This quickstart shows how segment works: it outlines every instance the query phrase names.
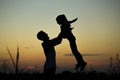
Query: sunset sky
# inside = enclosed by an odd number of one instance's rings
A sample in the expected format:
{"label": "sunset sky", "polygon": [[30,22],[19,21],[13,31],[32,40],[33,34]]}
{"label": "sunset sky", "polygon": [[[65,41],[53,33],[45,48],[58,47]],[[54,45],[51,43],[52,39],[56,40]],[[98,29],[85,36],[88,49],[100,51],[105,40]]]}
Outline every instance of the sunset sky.
{"label": "sunset sky", "polygon": [[[88,68],[89,68],[91,64],[93,68],[98,69],[102,69],[109,64],[109,58],[111,57],[115,57],[116,53],[120,55],[120,0],[0,0],[0,64],[1,64],[3,60],[8,60],[10,64],[12,64],[8,53],[6,47],[8,47],[12,54],[15,59],[17,45],[19,46],[20,52],[20,58],[19,67],[21,68],[27,65],[32,67],[36,66],[43,70],[43,66],[45,61],[45,58],[43,50],[41,45],[42,41],[39,41],[36,37],[37,32],[41,30],[45,31],[49,35],[50,39],[57,37],[60,31],[60,27],[59,26],[56,22],[56,17],[61,14],[65,14],[69,21],[77,17],[78,19],[74,24],[73,22],[72,27],[74,27],[73,31],[72,31],[76,38],[77,47],[85,60],[88,64]],[[72,54],[69,46],[69,42],[65,39],[63,39],[62,43],[59,45],[55,47],[56,51],[57,68],[58,70],[63,69],[73,69],[76,63],[74,56],[70,56],[67,54]]]}

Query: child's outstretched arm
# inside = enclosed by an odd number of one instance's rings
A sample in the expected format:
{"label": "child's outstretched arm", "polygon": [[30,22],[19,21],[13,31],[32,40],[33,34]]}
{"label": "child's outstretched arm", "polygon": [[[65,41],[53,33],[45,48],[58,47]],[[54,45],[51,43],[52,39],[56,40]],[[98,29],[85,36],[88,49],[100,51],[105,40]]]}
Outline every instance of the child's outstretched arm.
{"label": "child's outstretched arm", "polygon": [[69,21],[70,24],[76,21],[77,21],[78,18],[76,18],[71,21]]}

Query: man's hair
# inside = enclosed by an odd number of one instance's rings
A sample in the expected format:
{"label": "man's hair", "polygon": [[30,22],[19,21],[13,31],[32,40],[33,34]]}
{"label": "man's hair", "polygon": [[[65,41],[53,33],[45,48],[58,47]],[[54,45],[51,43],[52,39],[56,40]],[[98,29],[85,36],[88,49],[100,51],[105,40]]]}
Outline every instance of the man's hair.
{"label": "man's hair", "polygon": [[45,32],[43,31],[39,31],[37,34],[37,39],[41,40],[45,40],[44,39]]}

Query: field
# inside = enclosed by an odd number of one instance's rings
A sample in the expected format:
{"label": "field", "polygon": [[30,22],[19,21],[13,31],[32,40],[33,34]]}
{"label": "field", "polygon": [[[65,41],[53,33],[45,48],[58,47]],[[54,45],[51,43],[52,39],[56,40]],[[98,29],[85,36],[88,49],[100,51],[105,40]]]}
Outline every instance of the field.
{"label": "field", "polygon": [[[68,71],[64,71],[61,73],[56,74],[56,80],[120,80],[120,73],[114,73],[110,74],[102,72],[91,71],[89,72],[77,72],[73,73]],[[8,74],[0,73],[0,79],[3,80],[45,80],[44,74],[40,73],[30,73],[32,74],[28,73],[24,73],[16,75],[14,74]]]}
{"label": "field", "polygon": [[[108,65],[108,72],[99,72],[93,69],[89,71],[85,71],[83,72],[77,71],[73,73],[73,72],[68,71],[64,71],[60,73],[57,73],[56,76],[56,80],[120,80],[120,61],[119,56],[117,53],[116,58],[110,57]],[[9,49],[7,49],[12,62],[13,62],[14,70],[14,72],[13,70],[11,74],[10,70],[11,71],[8,65],[9,65],[6,60],[1,62],[0,67],[0,80],[45,80],[45,77],[43,73],[38,72],[36,68],[31,71],[33,72],[26,72],[25,69],[21,69],[20,71],[18,64],[19,64],[19,47],[17,47],[17,49],[16,60],[13,60],[13,57],[12,57],[10,52]],[[50,78],[49,80],[51,80]]]}

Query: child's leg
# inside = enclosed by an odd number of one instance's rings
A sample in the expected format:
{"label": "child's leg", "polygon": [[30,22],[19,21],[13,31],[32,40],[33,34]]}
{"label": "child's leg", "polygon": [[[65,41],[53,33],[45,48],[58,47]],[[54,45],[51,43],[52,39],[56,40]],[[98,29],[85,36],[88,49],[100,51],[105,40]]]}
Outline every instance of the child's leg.
{"label": "child's leg", "polygon": [[73,54],[74,55],[76,59],[78,64],[77,64],[76,68],[77,70],[80,66],[82,71],[82,67],[83,68],[86,66],[86,62],[83,60],[82,56],[78,50],[78,48],[77,50],[76,40],[73,34],[68,34],[70,35],[66,38],[69,40],[71,49]]}
{"label": "child's leg", "polygon": [[79,63],[83,62],[83,59],[80,53],[78,52],[77,47],[75,40],[75,37],[73,36],[71,37],[68,38],[68,39],[70,43],[70,45],[72,52],[75,57],[77,61],[77,63]]}

